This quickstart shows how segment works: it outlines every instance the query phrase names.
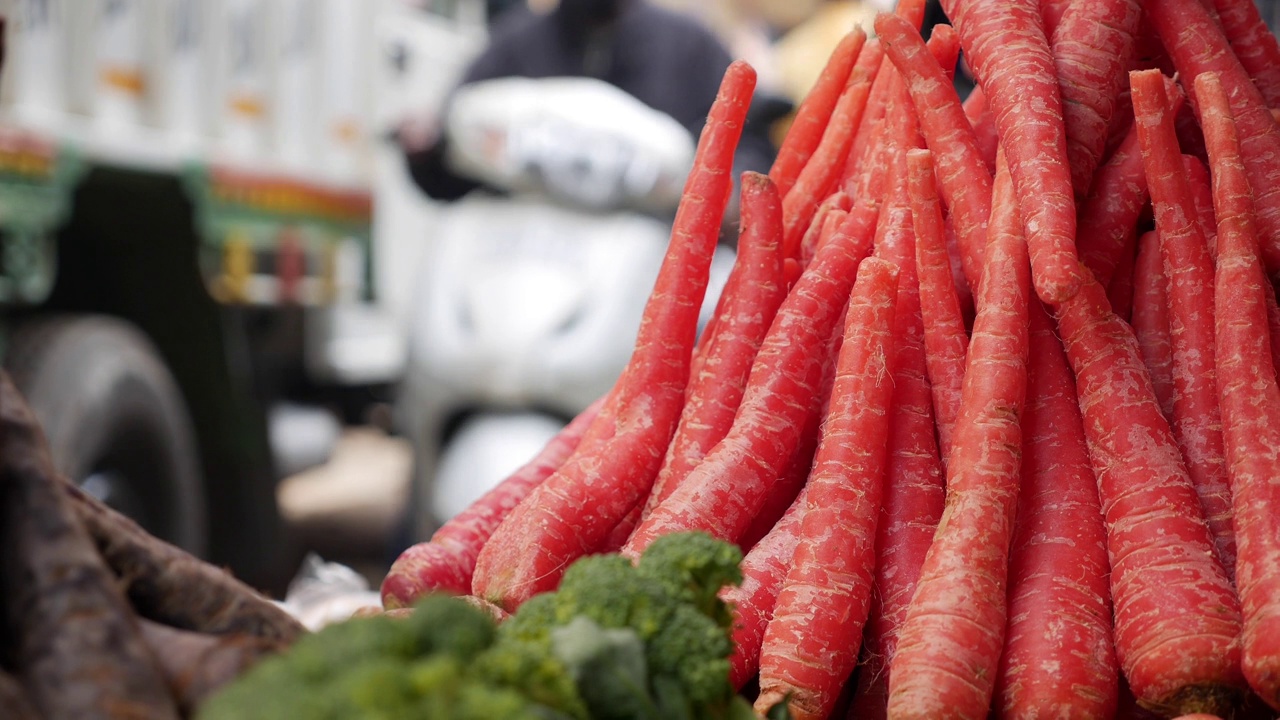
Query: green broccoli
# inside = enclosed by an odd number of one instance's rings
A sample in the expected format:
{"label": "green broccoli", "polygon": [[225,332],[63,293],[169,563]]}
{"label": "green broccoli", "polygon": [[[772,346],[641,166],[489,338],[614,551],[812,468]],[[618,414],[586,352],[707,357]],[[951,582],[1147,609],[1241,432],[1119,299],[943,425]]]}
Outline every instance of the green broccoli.
{"label": "green broccoli", "polygon": [[[585,557],[568,568],[557,590],[528,600],[499,630],[499,643],[520,641],[549,647],[578,680],[580,693],[594,718],[723,718],[736,693],[728,681],[732,614],[717,594],[723,585],[741,581],[741,552],[736,546],[716,540],[705,533],[690,532],[667,535],[654,542],[635,565],[617,554]],[[643,698],[637,700],[629,683],[637,677],[619,629],[631,632],[642,651],[647,685]],[[572,626],[574,643],[565,643],[564,630]],[[615,685],[620,679],[628,679],[622,688]]]}
{"label": "green broccoli", "polygon": [[288,718],[300,720],[402,720],[441,718],[484,720],[501,717],[534,720],[581,720],[587,716],[566,668],[547,652],[521,654],[522,647],[495,648],[496,628],[489,616],[456,598],[434,595],[423,600],[409,619],[395,620],[384,617],[359,618],[332,625],[304,638],[284,654],[264,661],[202,706],[200,720],[246,720]]}
{"label": "green broccoli", "polygon": [[724,584],[740,582],[741,550],[702,533],[681,533],[658,538],[636,564],[616,554],[581,558],[567,570],[557,590],[534,597],[497,628],[489,616],[455,597],[432,596],[423,600],[408,620],[361,618],[334,625],[300,641],[288,652],[260,664],[201,708],[200,720],[251,720],[288,717],[303,720],[382,720],[511,718],[533,720],[746,720],[756,717],[749,704],[736,694],[729,681],[732,612],[717,595]]}

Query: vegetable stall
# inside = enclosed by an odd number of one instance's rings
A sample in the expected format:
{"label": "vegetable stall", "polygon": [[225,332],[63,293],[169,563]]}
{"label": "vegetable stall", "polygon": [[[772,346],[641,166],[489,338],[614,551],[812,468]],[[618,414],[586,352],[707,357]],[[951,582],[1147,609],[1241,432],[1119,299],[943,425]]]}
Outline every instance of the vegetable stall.
{"label": "vegetable stall", "polygon": [[[231,665],[225,686],[177,709],[204,718],[327,717],[731,718],[1276,717],[1280,702],[1280,316],[1275,283],[1280,277],[1280,45],[1247,0],[945,0],[951,21],[921,38],[924,0],[899,0],[896,10],[847,35],[798,111],[770,174],[742,177],[740,252],[712,322],[699,337],[695,326],[720,219],[733,189],[729,169],[756,80],[746,63],[730,66],[706,125],[632,359],[617,383],[523,468],[396,561],[382,585],[384,611],[304,634],[252,592],[106,514],[50,475],[35,432],[11,388],[0,392],[5,657],[0,692],[55,718],[58,699],[89,696],[85,717],[166,717],[129,709],[157,695],[175,704],[168,643],[148,652],[151,622],[219,646],[243,636],[254,650]],[[110,662],[112,674],[82,666],[105,653],[63,644],[62,625],[108,613],[114,625],[75,634],[76,642],[142,636],[112,653],[139,663]],[[951,83],[962,51],[978,87],[962,102]],[[66,592],[71,573],[93,594]]]}

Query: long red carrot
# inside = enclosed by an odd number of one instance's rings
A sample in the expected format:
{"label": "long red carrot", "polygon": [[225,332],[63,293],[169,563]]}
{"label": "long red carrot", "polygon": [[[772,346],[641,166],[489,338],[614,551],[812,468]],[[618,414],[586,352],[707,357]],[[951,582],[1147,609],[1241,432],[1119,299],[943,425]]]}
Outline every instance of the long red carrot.
{"label": "long red carrot", "polygon": [[691,376],[687,396],[679,423],[647,501],[642,518],[667,497],[728,431],[737,412],[756,353],[788,289],[781,282],[781,206],[776,189],[766,176],[745,172],[741,185],[741,231],[735,265],[721,295],[714,330]]}
{"label": "long red carrot", "polygon": [[1200,0],[1142,0],[1146,14],[1172,60],[1195,106],[1194,78],[1204,72],[1216,72],[1231,101],[1233,114],[1238,130],[1241,152],[1255,197],[1260,251],[1268,272],[1274,276],[1280,273],[1280,128],[1272,118],[1265,100],[1230,47],[1222,31]]}
{"label": "long red carrot", "polygon": [[948,501],[925,562],[890,667],[888,716],[897,718],[984,717],[991,701],[1004,634],[1006,578],[1020,467],[1020,419],[1026,384],[1028,275],[1026,248],[1017,230],[1017,217],[1011,194],[1001,192],[1002,179],[997,179],[992,223],[992,240],[987,249],[962,404],[947,470]]}
{"label": "long red carrot", "polygon": [[798,269],[802,270],[811,261],[823,234],[828,215],[838,210],[847,213],[852,203],[851,198],[841,190],[829,195],[819,206],[800,244],[798,259]]}
{"label": "long red carrot", "polygon": [[1072,3],[1072,0],[1039,0],[1039,7],[1046,35],[1052,37],[1056,32],[1056,30],[1068,8]]}
{"label": "long red carrot", "polygon": [[690,382],[680,420],[650,493],[617,524],[599,548],[599,552],[615,553],[624,545],[642,518],[668,494],[727,432],[737,409],[754,356],[788,288],[784,279],[781,252],[781,210],[776,191],[766,175],[744,173],[742,184],[742,219],[737,258],[719,298],[716,309],[695,349],[690,368]]}
{"label": "long red carrot", "polygon": [[[896,69],[885,65],[877,75],[869,97],[867,110],[857,131],[843,175],[847,187],[852,187],[856,182],[855,178],[867,172],[869,166],[874,167],[880,145],[879,130],[883,127],[886,106],[892,84],[898,81]],[[902,18],[919,32],[922,25],[926,3],[919,0],[907,0],[896,4],[894,14]],[[877,48],[883,58],[883,48],[878,38],[874,38]]]}
{"label": "long red carrot", "polygon": [[959,243],[961,260],[970,283],[975,283],[980,271],[979,258],[986,239],[986,225],[990,210],[991,182],[983,164],[976,137],[969,124],[951,82],[947,81],[942,67],[928,50],[917,30],[897,16],[882,14],[876,18],[876,30],[888,55],[908,88],[925,140],[933,155],[939,187],[951,215]]}
{"label": "long red carrot", "polygon": [[583,411],[563,429],[532,459],[463,511],[449,520],[435,532],[429,541],[417,544],[403,551],[388,571],[381,586],[382,601],[385,608],[410,607],[428,592],[439,591],[462,595],[470,594],[476,558],[498,525],[531,491],[559,468],[577,447],[588,427],[596,418],[605,400],[604,395]]}
{"label": "long red carrot", "polygon": [[1066,707],[1080,717],[1112,718],[1117,704],[1118,671],[1113,647],[1106,536],[1096,481],[1090,463],[1071,370],[1051,319],[1040,304],[1032,301],[1027,401],[1022,423],[1024,435],[1021,490],[1010,560],[1009,620],[1001,666],[998,706],[1005,717],[1051,717]]}
{"label": "long red carrot", "polygon": [[857,645],[847,640],[860,635],[867,616],[875,564],[875,530],[885,472],[893,350],[892,330],[898,272],[894,263],[872,257],[860,265],[846,317],[845,333],[829,412],[808,484],[808,507],[803,520],[799,542],[766,630],[761,653],[759,711],[763,712],[778,702],[786,701],[796,720],[825,720],[857,660]]}
{"label": "long red carrot", "polygon": [[1280,305],[1277,301],[1273,286],[1269,292],[1264,293],[1268,312],[1268,323],[1270,335],[1270,343],[1273,361],[1279,378],[1280,376]]}
{"label": "long red carrot", "polygon": [[733,428],[683,483],[638,526],[622,553],[635,558],[657,537],[674,531],[699,529],[729,541],[737,541],[755,517],[798,444],[808,417],[821,411],[822,399],[815,397],[826,376],[829,359],[821,350],[827,348],[844,310],[859,262],[870,252],[875,212],[861,213],[855,209],[846,220],[846,226],[821,248],[783,303],[757,355]]}
{"label": "long red carrot", "polygon": [[[744,551],[749,551],[766,536],[771,533],[777,524],[790,509],[806,485],[820,433],[820,425],[825,412],[821,409],[808,419],[808,423],[802,432],[796,449],[785,465],[783,471],[768,489],[758,512],[741,536],[738,543]],[[829,370],[817,395],[829,400],[830,385],[834,378],[834,365]],[[834,336],[830,348],[824,351],[830,357],[837,357],[840,336]],[[760,641],[757,637],[757,650]]]}
{"label": "long red carrot", "polygon": [[1214,213],[1210,174],[1208,170],[1200,159],[1192,155],[1183,154],[1183,170],[1192,196],[1198,222],[1202,230],[1211,259],[1216,258],[1216,220]]}
{"label": "long red carrot", "polygon": [[[835,235],[848,217],[848,210],[834,207],[825,216],[820,227],[811,226],[810,230],[816,230],[815,232],[807,233],[801,245],[799,253],[799,263],[802,270],[812,261],[818,247]],[[837,192],[832,197],[845,195],[841,192]]]}
{"label": "long red carrot", "polygon": [[[1112,309],[1115,314],[1126,322],[1131,322],[1133,313],[1134,291],[1134,272],[1137,251],[1135,238],[1125,242],[1129,249],[1122,255],[1111,280],[1107,287],[1107,295]],[[1135,234],[1136,230],[1131,232],[1131,236]]]}
{"label": "long red carrot", "polygon": [[597,454],[577,453],[519,504],[495,531],[478,556],[473,581],[473,593],[511,611],[532,595],[554,588],[569,562],[596,549],[605,537],[649,491],[681,414],[696,331],[697,317],[717,239],[720,220],[731,190],[730,168],[755,83],[755,73],[747,63],[734,62],[727,71],[703,133],[672,230],[672,240],[644,314],[632,358],[619,381],[617,433]]}
{"label": "long red carrot", "polygon": [[1134,54],[1134,37],[1138,30],[1141,11],[1139,0],[1082,0],[1067,4],[1060,21],[1049,36],[1061,95],[1067,157],[1076,198],[1084,199],[1090,187],[1094,172],[1105,148],[1116,103]]}
{"label": "long red carrot", "polygon": [[[730,681],[738,690],[758,674],[760,659],[760,652],[766,627],[773,614],[779,590],[789,570],[800,535],[803,517],[808,508],[807,484],[776,524],[748,551],[740,565],[744,579],[738,586],[725,586],[719,596],[733,608],[734,616],[733,636],[734,652],[730,659]],[[803,463],[803,472],[807,476],[811,464],[807,461]]]}
{"label": "long red carrot", "polygon": [[[863,658],[850,708],[850,718],[884,717],[888,693],[887,666],[896,648],[898,628],[904,618],[945,500],[945,479],[938,450],[926,366],[925,331],[921,315],[922,293],[916,278],[915,259],[906,243],[913,233],[901,232],[889,235],[884,256],[901,265],[895,314],[893,394],[889,422],[889,455],[876,538],[876,579],[863,641]],[[933,183],[932,168],[925,169],[929,184]]]}
{"label": "long red carrot", "polygon": [[975,135],[980,155],[989,174],[994,176],[995,170],[995,160],[998,143],[998,136],[993,118],[985,94],[980,87],[974,87],[962,103],[962,107]]}
{"label": "long red carrot", "polygon": [[852,139],[852,134],[864,111],[871,85],[870,78],[854,78],[841,96],[823,138],[797,179],[792,189],[782,198],[783,234],[783,257],[788,258],[799,258],[800,242],[820,203],[834,190]]}
{"label": "long red carrot", "polygon": [[1218,221],[1220,249],[1215,286],[1218,379],[1227,455],[1234,494],[1233,508],[1239,545],[1237,580],[1243,616],[1243,672],[1251,687],[1274,709],[1280,709],[1280,539],[1274,530],[1276,514],[1280,511],[1280,489],[1274,480],[1280,476],[1280,395],[1268,341],[1266,294],[1272,292],[1257,257],[1251,190],[1245,173],[1228,98],[1214,73],[1199,75],[1195,87],[1200,103],[1200,117],[1213,170],[1214,200]]}
{"label": "long red carrot", "polygon": [[1085,422],[1086,437],[1106,520],[1117,658],[1134,693],[1143,705],[1171,714],[1199,709],[1221,712],[1230,705],[1244,683],[1240,673],[1240,605],[1216,555],[1203,512],[1168,425],[1160,411],[1131,329],[1109,311],[1103,288],[1089,276],[1077,297],[1057,308],[1060,332],[1077,381],[1077,396]]}
{"label": "long red carrot", "polygon": [[959,37],[951,25],[944,23],[939,23],[932,28],[926,45],[938,64],[943,70],[948,81],[954,81],[955,73],[961,51]]}
{"label": "long red carrot", "polygon": [[969,60],[993,110],[1017,195],[1037,293],[1045,302],[1060,302],[1072,296],[1080,284],[1079,267],[1075,254],[1076,210],[1067,160],[1062,106],[1054,63],[1036,0],[948,0],[942,4],[958,31]]}
{"label": "long red carrot", "polygon": [[881,79],[884,54],[879,38],[872,37],[867,41],[854,69],[855,73],[860,71],[874,80],[868,98],[867,105],[859,125],[855,130],[849,153],[845,161],[841,174],[845,190],[850,191],[854,184],[854,179],[860,173],[865,162],[864,155],[874,150],[876,144],[873,139],[883,124],[886,84],[890,78]]}
{"label": "long red carrot", "polygon": [[1161,72],[1155,69],[1131,72],[1131,94],[1167,280],[1173,359],[1173,431],[1215,540],[1216,550],[1229,578],[1234,576],[1235,548],[1229,482],[1226,472],[1214,366],[1214,323],[1212,311],[1213,265],[1184,169]]}
{"label": "long red carrot", "polygon": [[801,102],[779,148],[769,174],[781,198],[786,196],[818,147],[831,119],[839,98],[845,89],[852,70],[865,44],[867,34],[861,27],[855,27],[844,36],[829,57],[814,85]]}
{"label": "long red carrot", "polygon": [[1280,107],[1280,43],[1260,14],[1258,6],[1251,0],[1213,0],[1213,6],[1216,10],[1217,17],[1234,53],[1250,77],[1269,107]]}
{"label": "long red carrot", "polygon": [[1139,240],[1134,272],[1135,282],[1132,324],[1143,362],[1152,383],[1156,400],[1163,416],[1171,423],[1173,415],[1173,365],[1167,286],[1159,244],[1158,234],[1153,230],[1144,233]]}
{"label": "long red carrot", "polygon": [[1121,257],[1126,253],[1126,242],[1134,237],[1133,230],[1147,201],[1148,189],[1136,128],[1131,128],[1120,145],[1097,171],[1089,195],[1080,207],[1078,230],[1078,250],[1082,262],[1104,286],[1110,282]]}
{"label": "long red carrot", "polygon": [[915,257],[921,307],[928,309],[922,314],[928,377],[933,399],[933,408],[937,423],[938,443],[945,458],[951,446],[951,436],[960,405],[961,392],[969,340],[951,274],[948,255],[943,234],[941,207],[938,201],[930,150],[915,150],[908,153],[909,183],[915,234]]}

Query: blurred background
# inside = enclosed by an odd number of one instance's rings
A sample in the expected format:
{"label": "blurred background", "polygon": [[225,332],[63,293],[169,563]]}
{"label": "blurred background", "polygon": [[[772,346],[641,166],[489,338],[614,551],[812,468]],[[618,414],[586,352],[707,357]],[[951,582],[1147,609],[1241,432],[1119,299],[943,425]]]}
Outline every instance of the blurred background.
{"label": "blurred background", "polygon": [[[626,361],[663,252],[696,139],[725,67],[734,57],[750,61],[760,77],[736,169],[766,171],[792,112],[845,32],[892,5],[889,0],[0,0],[0,355],[42,421],[60,471],[159,535],[233,570],[253,585],[280,597],[309,553],[353,567],[376,587],[391,561],[532,456],[569,420],[610,387]],[[736,219],[729,208],[703,312],[705,321],[733,258]],[[946,19],[932,2],[926,26]]]}

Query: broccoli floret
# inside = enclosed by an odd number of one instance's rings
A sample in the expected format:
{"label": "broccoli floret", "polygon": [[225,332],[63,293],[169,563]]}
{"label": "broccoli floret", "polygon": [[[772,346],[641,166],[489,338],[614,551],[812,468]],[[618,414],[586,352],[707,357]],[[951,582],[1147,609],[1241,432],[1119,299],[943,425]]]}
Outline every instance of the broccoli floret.
{"label": "broccoli floret", "polygon": [[565,664],[554,655],[547,644],[508,638],[500,634],[500,640],[494,647],[478,656],[471,668],[472,675],[494,685],[511,689],[541,705],[555,710],[575,720],[587,720],[590,715]]}
{"label": "broccoli floret", "polygon": [[740,549],[735,545],[720,541],[702,531],[667,535],[658,538],[646,549],[639,561],[638,570],[648,580],[662,585],[668,594],[694,606],[698,611],[714,620],[723,628],[730,628],[733,619],[731,611],[718,596],[720,589],[727,585],[736,585],[742,582],[741,562],[743,557]]}
{"label": "broccoli floret", "polygon": [[[531,598],[501,627],[499,645],[516,640],[551,647],[573,676],[593,718],[724,717],[734,692],[729,682],[729,658],[733,648],[729,632],[733,615],[717,593],[723,585],[740,581],[741,550],[703,533],[678,533],[658,539],[635,564],[617,554],[585,557],[568,568],[557,590]],[[637,669],[623,660],[637,656],[626,652],[627,647],[641,650],[646,690],[641,700],[633,693]],[[634,637],[634,645],[628,645],[625,638]],[[610,631],[626,630],[626,637]]]}
{"label": "broccoli floret", "polygon": [[619,555],[596,555],[580,560],[568,569],[555,593],[555,618],[557,626],[567,624],[577,617],[584,616],[607,628],[631,628],[646,642],[661,630],[669,615],[679,603],[663,584],[641,574],[629,560]]}
{"label": "broccoli floret", "polygon": [[648,655],[651,673],[656,676],[678,679],[689,702],[696,707],[725,703],[735,692],[728,681],[730,669],[729,657],[733,650],[732,639],[716,622],[687,604],[675,609],[661,631],[648,642]]}
{"label": "broccoli floret", "polygon": [[[498,651],[494,646],[496,631],[491,617],[458,599],[435,595],[424,600],[408,620],[395,620],[384,617],[360,618],[329,626],[299,641],[290,651],[262,662],[201,707],[200,720],[246,720],[286,718],[301,720],[402,720],[420,718],[563,720],[586,718],[567,670],[545,651],[539,656],[534,645],[513,645]],[[542,698],[557,701],[548,707],[540,704]],[[522,646],[529,655],[519,655]]]}
{"label": "broccoli floret", "polygon": [[627,628],[604,628],[585,616],[579,616],[568,624],[551,630],[551,642],[554,653],[571,671],[593,720],[631,720],[639,718],[662,720],[651,697],[644,645],[634,630]]}

